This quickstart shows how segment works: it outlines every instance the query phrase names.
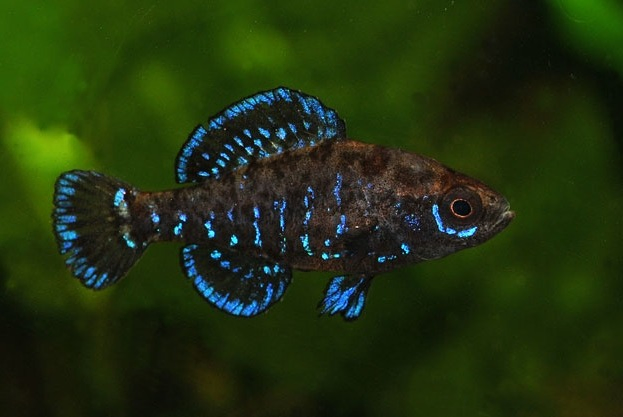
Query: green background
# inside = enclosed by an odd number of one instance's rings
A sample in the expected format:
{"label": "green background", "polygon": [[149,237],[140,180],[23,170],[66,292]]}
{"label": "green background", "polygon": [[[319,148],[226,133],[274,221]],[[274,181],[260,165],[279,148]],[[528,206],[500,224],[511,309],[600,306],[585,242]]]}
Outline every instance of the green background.
{"label": "green background", "polygon": [[[384,0],[380,1],[150,1],[0,0],[0,414],[10,416],[276,416],[623,416],[623,279],[621,211],[623,207],[623,5],[615,0],[485,1]],[[101,170],[150,191],[174,187],[172,161],[192,128],[238,98],[282,84],[318,96],[346,120],[351,138],[397,147],[431,156],[492,186],[507,196],[518,216],[507,230],[480,247],[377,277],[362,318],[353,323],[317,315],[316,307],[330,274],[297,273],[283,301],[258,318],[237,320],[202,302],[178,269],[178,244],[154,245],[124,281],[98,294],[82,287],[67,271],[53,241],[50,218],[54,180],[60,172],[74,168]]]}

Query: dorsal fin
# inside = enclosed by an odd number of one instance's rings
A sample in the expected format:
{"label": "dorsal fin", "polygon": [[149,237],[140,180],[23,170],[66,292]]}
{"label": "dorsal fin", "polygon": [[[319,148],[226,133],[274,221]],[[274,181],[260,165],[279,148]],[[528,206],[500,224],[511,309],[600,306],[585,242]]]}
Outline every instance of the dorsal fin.
{"label": "dorsal fin", "polygon": [[345,138],[346,133],[345,124],[335,111],[324,106],[317,98],[283,87],[258,93],[231,105],[210,119],[206,127],[200,125],[195,128],[178,154],[176,161],[176,179],[177,183],[199,182],[209,178],[217,178],[224,173],[246,164],[253,160],[308,146],[312,146],[324,140]]}

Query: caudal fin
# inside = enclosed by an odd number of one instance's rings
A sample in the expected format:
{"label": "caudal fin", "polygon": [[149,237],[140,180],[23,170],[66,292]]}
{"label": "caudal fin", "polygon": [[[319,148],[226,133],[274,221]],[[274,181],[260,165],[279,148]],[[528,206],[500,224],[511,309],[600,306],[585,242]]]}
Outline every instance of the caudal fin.
{"label": "caudal fin", "polygon": [[75,170],[61,174],[55,185],[53,219],[53,228],[60,253],[67,256],[65,262],[75,276],[86,286],[93,289],[101,289],[113,284],[123,277],[140,257],[149,243],[138,240],[132,233],[131,206],[138,192],[135,188],[123,182],[96,172]]}

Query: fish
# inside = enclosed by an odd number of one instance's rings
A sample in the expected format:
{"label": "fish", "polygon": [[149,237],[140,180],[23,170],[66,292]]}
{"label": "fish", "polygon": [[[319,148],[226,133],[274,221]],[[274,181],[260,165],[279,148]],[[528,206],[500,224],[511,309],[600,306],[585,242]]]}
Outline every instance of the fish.
{"label": "fish", "polygon": [[215,308],[235,316],[252,317],[264,312],[281,299],[292,279],[292,271],[329,271],[336,274],[329,282],[318,306],[320,314],[341,315],[346,321],[359,318],[363,310],[373,277],[406,265],[443,257],[463,249],[480,245],[504,229],[514,217],[507,200],[489,187],[426,156],[347,138],[345,121],[316,97],[283,86],[251,95],[225,108],[192,131],[176,156],[175,181],[188,186],[148,193],[126,182],[95,171],[73,170],[62,173],[55,182],[52,218],[53,230],[59,251],[73,276],[90,289],[101,290],[121,280],[152,243],[167,241],[181,242],[180,264],[182,270],[202,298]]}

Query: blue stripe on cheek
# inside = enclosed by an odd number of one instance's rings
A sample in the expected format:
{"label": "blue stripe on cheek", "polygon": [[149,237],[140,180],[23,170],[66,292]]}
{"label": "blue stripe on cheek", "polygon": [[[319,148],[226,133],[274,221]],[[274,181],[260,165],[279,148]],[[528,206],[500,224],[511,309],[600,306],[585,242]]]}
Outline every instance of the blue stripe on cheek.
{"label": "blue stripe on cheek", "polygon": [[457,234],[458,237],[463,238],[469,237],[473,235],[474,235],[477,230],[477,226],[472,226],[474,227],[461,231],[460,230]]}
{"label": "blue stripe on cheek", "polygon": [[462,230],[463,231],[458,231],[452,228],[445,226],[441,217],[439,213],[439,208],[437,204],[434,204],[432,208],[432,213],[434,217],[439,231],[446,234],[451,235],[455,234],[460,238],[464,238],[469,237],[475,234],[478,228],[476,225],[468,229]]}

